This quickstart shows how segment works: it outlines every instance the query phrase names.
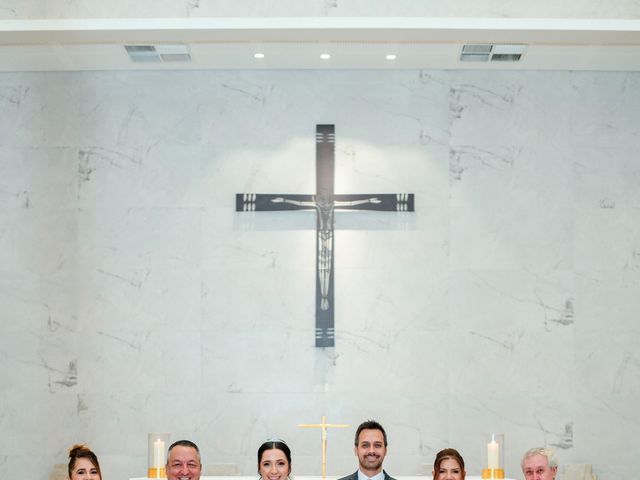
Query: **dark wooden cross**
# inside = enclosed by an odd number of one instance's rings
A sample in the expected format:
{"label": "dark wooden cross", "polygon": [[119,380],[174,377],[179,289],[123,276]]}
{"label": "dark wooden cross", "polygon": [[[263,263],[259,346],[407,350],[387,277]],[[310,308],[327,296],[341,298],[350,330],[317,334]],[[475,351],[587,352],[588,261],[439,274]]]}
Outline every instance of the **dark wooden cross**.
{"label": "dark wooden cross", "polygon": [[414,194],[334,194],[335,146],[335,125],[316,125],[316,194],[268,194],[246,193],[236,194],[236,212],[299,210],[316,210],[316,325],[315,346],[322,348],[335,346],[334,307],[334,210],[366,210],[404,212],[414,211]]}

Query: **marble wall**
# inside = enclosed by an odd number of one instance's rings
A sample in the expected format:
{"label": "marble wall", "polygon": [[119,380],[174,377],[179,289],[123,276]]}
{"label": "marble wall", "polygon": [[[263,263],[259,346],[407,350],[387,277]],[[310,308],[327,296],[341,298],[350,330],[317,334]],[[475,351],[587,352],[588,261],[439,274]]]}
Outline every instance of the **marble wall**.
{"label": "marble wall", "polygon": [[131,17],[148,18],[171,17],[279,17],[304,16],[311,17],[337,16],[409,16],[442,17],[569,18],[640,18],[640,3],[636,0],[617,0],[613,3],[600,0],[575,0],[571,2],[559,2],[552,0],[540,0],[533,2],[522,0],[458,0],[445,2],[437,0],[396,0],[392,2],[385,0],[164,0],[111,0],[107,2],[100,0],[0,0],[0,18],[10,19],[25,18],[126,18]]}
{"label": "marble wall", "polygon": [[[145,474],[147,432],[164,431],[199,442],[206,464],[230,463],[247,476],[255,471],[255,448],[270,435],[286,437],[294,452],[294,474],[319,474],[319,434],[295,427],[321,418],[354,426],[330,432],[328,474],[341,475],[356,470],[351,444],[355,425],[372,416],[387,426],[390,442],[387,470],[398,475],[427,474],[436,451],[449,445],[460,448],[473,475],[479,473],[483,434],[495,430],[507,436],[507,476],[521,479],[518,464],[522,451],[536,445],[555,446],[561,463],[592,463],[601,480],[638,477],[640,378],[640,161],[640,75],[636,73],[454,71],[218,72],[33,73],[0,75],[0,447],[0,477],[46,478],[74,441],[88,442],[100,455],[106,480]],[[336,192],[415,192],[415,214],[344,213],[338,216],[336,239],[336,348],[314,349],[314,216],[309,213],[234,213],[234,194],[244,191],[298,193],[314,191],[314,135],[316,123],[336,123]]]}

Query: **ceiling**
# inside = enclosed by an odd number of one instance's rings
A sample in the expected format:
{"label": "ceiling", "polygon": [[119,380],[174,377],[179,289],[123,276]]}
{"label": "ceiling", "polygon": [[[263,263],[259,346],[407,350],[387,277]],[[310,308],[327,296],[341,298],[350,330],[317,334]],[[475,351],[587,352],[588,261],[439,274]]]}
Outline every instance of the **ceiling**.
{"label": "ceiling", "polygon": [[[640,20],[459,18],[384,18],[376,17],[308,18],[292,17],[288,18],[229,18],[0,20],[0,71],[40,71],[174,69],[477,69],[640,70]],[[460,55],[464,44],[523,45],[524,51],[519,61],[461,62]],[[183,57],[169,56],[167,61],[136,63],[128,56],[125,45],[162,45],[185,45],[190,61],[171,61]],[[320,54],[330,54],[331,58],[322,60]],[[262,53],[264,58],[254,58],[255,53]],[[392,61],[385,57],[391,54],[396,56]]]}

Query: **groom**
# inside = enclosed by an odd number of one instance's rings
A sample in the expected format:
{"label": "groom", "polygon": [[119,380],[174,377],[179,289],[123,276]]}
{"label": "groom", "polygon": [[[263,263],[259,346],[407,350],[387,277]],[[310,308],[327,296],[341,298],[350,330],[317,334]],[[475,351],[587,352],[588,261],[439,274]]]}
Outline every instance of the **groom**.
{"label": "groom", "polygon": [[382,465],[387,452],[387,439],[385,430],[379,423],[373,420],[367,420],[360,425],[356,431],[354,453],[358,457],[359,467],[355,473],[341,478],[338,480],[395,480],[383,470]]}

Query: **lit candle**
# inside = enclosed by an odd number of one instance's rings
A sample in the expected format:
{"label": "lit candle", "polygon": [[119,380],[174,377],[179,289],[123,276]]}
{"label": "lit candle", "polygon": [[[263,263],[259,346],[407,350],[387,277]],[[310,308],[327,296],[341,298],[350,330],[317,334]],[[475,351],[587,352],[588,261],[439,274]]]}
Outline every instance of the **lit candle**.
{"label": "lit candle", "polygon": [[164,456],[165,442],[158,438],[153,444],[154,448],[153,453],[153,463],[155,468],[159,468],[164,466],[165,462]]}
{"label": "lit candle", "polygon": [[491,442],[487,444],[487,469],[500,469],[499,462],[499,444],[492,438]]}

